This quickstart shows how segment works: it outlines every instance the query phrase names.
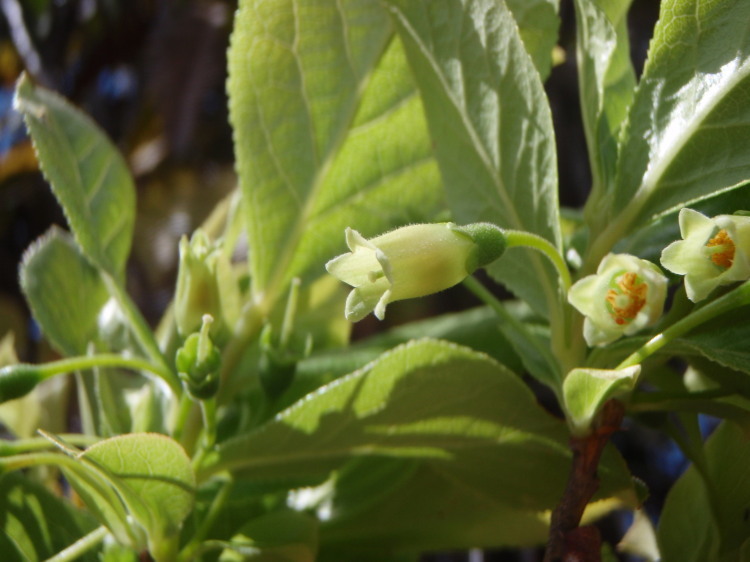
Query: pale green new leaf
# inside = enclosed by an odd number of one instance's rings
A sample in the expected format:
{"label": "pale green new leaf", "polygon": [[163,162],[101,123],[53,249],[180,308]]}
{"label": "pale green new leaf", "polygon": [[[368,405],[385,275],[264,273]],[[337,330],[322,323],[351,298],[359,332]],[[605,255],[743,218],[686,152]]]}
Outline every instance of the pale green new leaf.
{"label": "pale green new leaf", "polygon": [[750,518],[747,511],[750,504],[750,481],[747,477],[747,468],[750,463],[750,443],[737,425],[724,421],[707,442],[705,453],[706,473],[702,476],[695,467],[689,468],[670,491],[661,516],[657,536],[663,559],[699,562],[710,560],[741,560],[740,555],[750,534]]}
{"label": "pale green new leaf", "polygon": [[622,394],[628,394],[634,387],[641,369],[640,364],[618,370],[608,370],[584,368],[577,368],[568,373],[563,383],[564,408],[571,427],[571,432],[578,437],[589,435],[594,429],[594,423],[597,415],[607,401]]}
{"label": "pale green new leaf", "polygon": [[70,457],[60,456],[60,465],[69,480],[91,512],[110,529],[119,542],[133,548],[147,547],[156,560],[175,555],[182,522],[192,510],[195,492],[195,480],[189,457],[178,443],[164,435],[152,433],[131,433],[100,441],[81,452],[55,436],[43,434]]}
{"label": "pale green new leaf", "polygon": [[[417,2],[406,0],[389,0],[389,4],[413,72],[421,92],[432,138],[454,219],[459,223],[490,221],[502,227],[531,231],[559,246],[560,240],[557,194],[556,158],[550,111],[539,76],[519,36],[516,22],[504,2],[481,0]],[[526,250],[513,250],[489,267],[490,274],[543,313],[557,298],[555,273],[542,257]]]}
{"label": "pale green new leaf", "polygon": [[116,491],[135,520],[140,523],[148,534],[150,548],[158,550],[171,548],[168,544],[176,541],[182,522],[192,510],[194,498],[195,481],[189,458],[180,445],[168,437],[153,433],[121,435],[96,443],[79,456],[85,466],[91,464],[104,471],[110,484]]}
{"label": "pale green new leaf", "polygon": [[86,259],[68,234],[54,227],[34,243],[25,253],[20,270],[20,284],[35,318],[47,338],[62,353],[69,356],[85,354],[89,343],[96,337],[97,316],[109,296],[98,272]]}
{"label": "pale green new leaf", "polygon": [[433,160],[420,100],[409,75],[400,44],[393,40],[393,32],[386,12],[379,1],[280,0],[269,2],[243,0],[237,13],[229,58],[230,115],[235,132],[237,164],[246,207],[253,291],[274,300],[293,276],[316,276],[322,272],[322,264],[344,247],[343,229],[348,226],[373,235],[398,223],[429,219],[440,204],[439,175]]}
{"label": "pale green new leaf", "polygon": [[661,13],[642,78],[632,104],[621,147],[615,188],[610,198],[603,234],[597,237],[594,257],[598,258],[635,227],[665,212],[739,185],[750,178],[750,156],[746,148],[750,140],[750,34],[748,30],[750,4],[744,0],[719,0],[708,2],[697,0],[665,0],[661,5]]}
{"label": "pale green new leaf", "polygon": [[557,42],[560,19],[558,15],[559,7],[559,0],[506,0],[506,4],[511,11],[518,25],[520,35],[526,49],[532,58],[536,68],[543,80],[549,75],[552,64],[552,53]]}
{"label": "pale green new leaf", "polygon": [[124,159],[111,142],[90,118],[54,92],[38,87],[24,74],[18,82],[14,107],[23,114],[34,144],[43,171],[64,211],[69,224],[82,251],[93,264],[116,277],[121,277],[130,250],[135,213],[135,190],[132,178]]}
{"label": "pale green new leaf", "polygon": [[589,220],[597,221],[599,198],[603,191],[610,190],[614,179],[617,156],[617,143],[621,127],[633,97],[635,85],[635,75],[630,59],[627,20],[627,14],[632,0],[575,0],[576,20],[576,47],[581,108],[593,180],[593,192],[589,199]]}

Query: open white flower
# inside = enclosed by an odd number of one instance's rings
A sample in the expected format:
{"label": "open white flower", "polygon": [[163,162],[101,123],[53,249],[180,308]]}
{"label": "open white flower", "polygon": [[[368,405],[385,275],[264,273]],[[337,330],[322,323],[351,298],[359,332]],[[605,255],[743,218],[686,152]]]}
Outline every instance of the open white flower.
{"label": "open white flower", "polygon": [[419,224],[406,226],[368,240],[351,228],[346,229],[346,242],[351,251],[333,259],[326,264],[326,270],[337,278],[354,287],[347,299],[345,313],[347,319],[354,322],[359,321],[372,311],[378,319],[383,320],[387,304],[394,301],[423,296],[441,291],[459,283],[474,271],[479,264],[478,247],[471,237],[451,223]]}
{"label": "open white flower", "polygon": [[694,302],[705,299],[717,286],[750,279],[750,216],[721,215],[710,218],[694,210],[685,208],[680,211],[679,218],[680,229],[683,239],[675,242],[666,247],[662,253],[661,262],[665,268],[677,274],[685,275],[685,287],[688,298]]}
{"label": "open white flower", "polygon": [[612,342],[623,335],[631,335],[656,322],[662,314],[666,294],[667,280],[659,268],[650,262],[627,254],[609,254],[601,262],[596,274],[585,277],[572,286],[568,295],[569,302],[585,316],[584,327],[584,337],[589,346],[602,346]]}

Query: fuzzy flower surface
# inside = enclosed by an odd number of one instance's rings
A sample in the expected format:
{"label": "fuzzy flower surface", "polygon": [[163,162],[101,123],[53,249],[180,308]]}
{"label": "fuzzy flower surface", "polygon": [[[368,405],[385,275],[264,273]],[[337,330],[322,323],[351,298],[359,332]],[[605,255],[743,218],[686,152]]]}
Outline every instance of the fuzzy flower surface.
{"label": "fuzzy flower surface", "polygon": [[325,265],[328,272],[342,281],[354,287],[347,299],[345,310],[346,318],[353,322],[359,321],[372,311],[378,319],[384,319],[387,304],[395,301],[423,296],[438,292],[458,284],[475,270],[478,264],[477,255],[477,246],[470,236],[457,230],[452,223],[418,224],[405,226],[368,240],[355,230],[347,228],[345,233],[347,245],[351,251],[333,259]]}
{"label": "fuzzy flower surface", "polygon": [[671,272],[685,276],[686,294],[691,301],[698,302],[704,299],[718,286],[746,280],[750,278],[750,216],[720,215],[710,218],[697,211],[685,208],[679,214],[680,231],[683,239],[672,243],[663,250],[661,258],[662,265]]}
{"label": "fuzzy flower surface", "polygon": [[651,262],[626,254],[609,254],[602,260],[595,275],[588,276],[580,280],[571,287],[568,296],[569,302],[585,316],[584,325],[584,337],[589,346],[602,346],[612,342],[624,335],[631,335],[656,322],[662,314],[667,288],[667,279],[659,268]]}

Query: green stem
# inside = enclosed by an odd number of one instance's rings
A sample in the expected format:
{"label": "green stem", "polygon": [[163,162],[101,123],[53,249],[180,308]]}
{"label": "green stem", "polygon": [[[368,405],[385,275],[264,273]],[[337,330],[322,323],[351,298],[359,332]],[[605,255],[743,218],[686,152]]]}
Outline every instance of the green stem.
{"label": "green stem", "polygon": [[[514,331],[522,336],[546,362],[554,373],[559,377],[558,365],[547,346],[543,345],[534,335],[530,333],[526,326],[516,318],[510,314],[501,301],[499,300],[473,276],[469,276],[462,282],[468,289],[483,302],[489,306],[497,314],[501,321],[509,325]],[[557,388],[552,389],[557,391]]]}
{"label": "green stem", "polygon": [[51,378],[56,375],[98,367],[117,367],[150,372],[168,381],[171,372],[165,370],[160,366],[139,358],[129,358],[114,354],[100,354],[96,355],[74,357],[37,365],[32,365],[40,374],[43,379]]}
{"label": "green stem", "polygon": [[648,357],[656,352],[675,339],[685,334],[700,325],[722,314],[750,303],[750,280],[732,291],[700,308],[693,311],[688,315],[654,337],[620,363],[615,369],[620,369],[641,363]]}
{"label": "green stem", "polygon": [[[15,440],[0,440],[0,457],[4,457],[47,450],[56,446],[47,439],[40,437]],[[79,434],[61,434],[60,437],[66,441],[77,447],[86,448],[100,441],[99,437],[90,436]]]}
{"label": "green stem", "polygon": [[524,231],[508,230],[504,230],[507,244],[507,248],[518,247],[528,247],[543,253],[551,262],[555,267],[560,278],[562,294],[566,296],[572,284],[571,276],[568,267],[559,251],[551,242],[540,236]]}
{"label": "green stem", "polygon": [[125,315],[136,338],[144,351],[158,367],[158,374],[169,386],[174,393],[179,396],[182,391],[181,385],[178,377],[161,351],[152,330],[121,284],[107,273],[103,272],[102,277],[111,296],[115,298]]}
{"label": "green stem", "polygon": [[75,468],[79,466],[77,461],[71,457],[59,453],[42,451],[34,453],[9,456],[0,458],[0,473],[5,472],[18,470],[35,466],[48,465],[62,466],[63,465],[71,466]]}
{"label": "green stem", "polygon": [[203,517],[200,525],[193,535],[189,543],[183,548],[178,557],[179,562],[193,560],[198,550],[202,548],[202,543],[208,534],[228,499],[232,490],[234,481],[230,479],[223,483],[222,487],[214,498],[207,513]]}
{"label": "green stem", "polygon": [[210,398],[205,400],[200,401],[204,424],[204,449],[209,450],[214,446],[216,439],[217,418],[216,413],[216,402],[215,398]]}
{"label": "green stem", "polygon": [[46,560],[46,562],[66,562],[76,560],[86,552],[102,542],[109,532],[105,526],[100,526],[55,555]]}

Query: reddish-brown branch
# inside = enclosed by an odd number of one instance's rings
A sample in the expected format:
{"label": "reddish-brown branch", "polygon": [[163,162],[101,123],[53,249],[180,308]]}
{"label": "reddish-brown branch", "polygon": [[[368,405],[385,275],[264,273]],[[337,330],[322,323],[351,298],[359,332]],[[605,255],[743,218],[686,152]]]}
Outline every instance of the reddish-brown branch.
{"label": "reddish-brown branch", "polygon": [[621,403],[615,400],[609,400],[603,407],[599,417],[597,426],[591,434],[584,438],[571,438],[571,448],[573,452],[573,461],[567,484],[561,500],[552,514],[548,544],[544,562],[598,562],[600,558],[600,538],[597,529],[589,527],[579,528],[580,521],[586,506],[599,487],[597,469],[602,452],[611,434],[619,429],[624,413],[624,409]]}

